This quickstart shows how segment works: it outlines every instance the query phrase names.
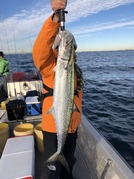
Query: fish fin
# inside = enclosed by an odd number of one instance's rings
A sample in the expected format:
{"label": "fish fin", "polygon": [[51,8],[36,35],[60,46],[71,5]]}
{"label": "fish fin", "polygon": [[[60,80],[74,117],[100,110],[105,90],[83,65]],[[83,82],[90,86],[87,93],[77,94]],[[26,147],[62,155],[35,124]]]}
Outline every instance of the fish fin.
{"label": "fish fin", "polygon": [[76,105],[74,103],[73,108],[73,113],[75,111],[80,113],[80,111]]}
{"label": "fish fin", "polygon": [[54,72],[56,72],[57,66],[57,64],[53,69]]}
{"label": "fish fin", "polygon": [[67,161],[64,155],[59,155],[58,159],[60,163],[61,161],[61,163],[67,171],[69,173],[70,173],[70,169]]}
{"label": "fish fin", "polygon": [[70,169],[67,161],[64,155],[60,154],[57,152],[53,154],[48,160],[43,163],[43,167],[46,163],[51,163],[57,161],[59,161],[64,167],[67,171],[69,173],[70,173]]}
{"label": "fish fin", "polygon": [[54,112],[54,107],[52,107],[45,113],[48,114],[53,114]]}

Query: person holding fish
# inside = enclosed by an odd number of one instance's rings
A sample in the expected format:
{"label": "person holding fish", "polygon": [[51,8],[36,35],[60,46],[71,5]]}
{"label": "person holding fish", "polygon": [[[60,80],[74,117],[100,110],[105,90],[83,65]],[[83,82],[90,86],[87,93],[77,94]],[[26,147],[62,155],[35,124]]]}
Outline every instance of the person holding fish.
{"label": "person holding fish", "polygon": [[41,174],[40,179],[73,179],[72,171],[76,161],[74,154],[76,146],[77,133],[77,129],[79,124],[81,120],[82,112],[82,100],[83,78],[82,73],[79,67],[76,63],[76,58],[75,51],[77,47],[74,37],[70,32],[64,29],[61,30],[60,15],[60,10],[64,11],[67,5],[67,0],[51,0],[51,6],[54,13],[47,19],[42,28],[34,44],[33,49],[33,60],[35,65],[40,72],[42,76],[44,97],[42,109],[42,126],[44,149],[44,162],[42,166],[42,170]]}

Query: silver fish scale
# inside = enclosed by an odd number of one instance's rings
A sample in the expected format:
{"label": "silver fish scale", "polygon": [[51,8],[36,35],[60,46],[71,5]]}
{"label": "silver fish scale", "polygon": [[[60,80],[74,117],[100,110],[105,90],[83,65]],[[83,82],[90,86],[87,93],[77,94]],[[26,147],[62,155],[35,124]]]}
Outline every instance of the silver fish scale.
{"label": "silver fish scale", "polygon": [[74,45],[75,41],[73,35],[69,32],[63,31],[62,33],[60,32],[59,34],[60,40],[58,39],[60,43],[59,47],[58,52],[57,64],[54,70],[55,70],[54,92],[53,95],[53,103],[52,108],[47,112],[53,114],[56,126],[57,136],[58,145],[57,148],[57,152],[50,157],[46,162],[50,162],[58,160],[69,170],[69,168],[67,162],[65,158],[62,154],[62,150],[64,146],[66,139],[70,122],[72,114],[73,109],[74,91]]}
{"label": "silver fish scale", "polygon": [[[71,89],[72,86],[73,86],[74,89],[74,82],[75,81],[71,80],[72,76],[71,71],[72,66],[70,66],[68,62],[60,59],[58,59],[57,64],[56,78],[57,80],[58,78],[58,83],[56,79],[55,82],[56,81],[58,85],[56,85],[54,90],[55,112],[55,119],[57,132],[58,144],[58,149],[59,153],[60,153],[64,145],[70,121],[72,113],[73,103],[72,94],[74,94],[74,90]],[[70,83],[73,82],[73,85]],[[74,76],[73,74],[73,78],[74,80]]]}

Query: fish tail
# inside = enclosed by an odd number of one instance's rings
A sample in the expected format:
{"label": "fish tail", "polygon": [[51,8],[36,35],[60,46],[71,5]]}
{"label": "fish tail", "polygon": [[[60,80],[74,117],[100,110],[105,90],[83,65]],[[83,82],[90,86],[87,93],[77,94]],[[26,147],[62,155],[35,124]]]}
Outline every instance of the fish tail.
{"label": "fish tail", "polygon": [[70,169],[67,161],[64,155],[62,154],[60,154],[57,152],[53,154],[48,160],[43,163],[43,167],[46,163],[56,162],[54,161],[59,161],[64,167],[67,171],[69,173],[70,173]]}
{"label": "fish tail", "polygon": [[58,161],[62,164],[67,171],[69,173],[70,173],[70,169],[67,161],[64,155],[60,154],[58,157]]}

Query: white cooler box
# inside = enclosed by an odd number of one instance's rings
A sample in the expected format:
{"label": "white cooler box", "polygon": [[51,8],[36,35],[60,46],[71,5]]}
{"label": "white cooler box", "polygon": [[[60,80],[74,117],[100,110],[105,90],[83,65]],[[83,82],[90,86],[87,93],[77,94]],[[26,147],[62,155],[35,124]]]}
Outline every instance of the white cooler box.
{"label": "white cooler box", "polygon": [[41,114],[41,104],[38,100],[38,96],[29,96],[31,97],[26,97],[26,103],[27,115],[30,116],[35,116]]}
{"label": "white cooler box", "polygon": [[8,139],[3,152],[2,156],[0,160],[0,178],[3,179],[14,179],[29,178],[30,179],[34,178],[35,159],[34,142],[34,137],[32,136],[21,136],[23,137],[18,137],[10,138]]}

